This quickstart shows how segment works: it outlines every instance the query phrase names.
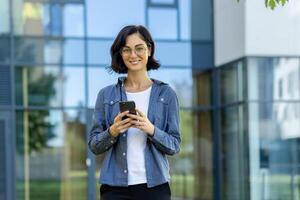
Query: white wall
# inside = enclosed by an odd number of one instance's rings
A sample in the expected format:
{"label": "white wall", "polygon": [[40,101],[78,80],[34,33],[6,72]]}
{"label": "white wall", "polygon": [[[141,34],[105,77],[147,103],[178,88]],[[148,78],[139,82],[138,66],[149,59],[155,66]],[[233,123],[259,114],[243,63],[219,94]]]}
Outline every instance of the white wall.
{"label": "white wall", "polygon": [[244,15],[245,11],[245,4],[244,0],[241,0],[239,4],[234,0],[214,0],[214,27],[215,49],[215,65],[218,66],[225,63],[233,60],[237,58],[242,57],[245,53],[245,35],[244,33],[245,19]]}
{"label": "white wall", "polygon": [[273,10],[266,8],[262,0],[248,0],[246,4],[246,34],[246,55],[279,56],[284,56],[288,55],[293,56],[299,56],[300,54],[300,0],[291,0],[283,7],[279,6]]}
{"label": "white wall", "polygon": [[300,1],[296,0],[291,0],[283,7],[279,6],[273,10],[265,7],[264,1],[260,0],[241,0],[239,4],[234,0],[214,0],[214,11],[215,61],[215,65],[219,66],[230,61],[237,59],[244,56],[300,56]]}

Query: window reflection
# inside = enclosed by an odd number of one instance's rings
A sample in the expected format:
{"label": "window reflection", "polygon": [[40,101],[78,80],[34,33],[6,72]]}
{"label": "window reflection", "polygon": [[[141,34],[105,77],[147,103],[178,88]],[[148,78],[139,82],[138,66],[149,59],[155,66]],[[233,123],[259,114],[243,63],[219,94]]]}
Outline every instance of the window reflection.
{"label": "window reflection", "polygon": [[63,105],[68,107],[71,106],[77,107],[81,107],[85,106],[85,77],[84,68],[82,67],[64,67],[63,70],[63,100]]}
{"label": "window reflection", "polygon": [[61,49],[61,45],[60,40],[48,40],[36,38],[21,38],[17,37],[15,38],[14,47],[15,48],[14,57],[16,62],[27,63],[36,63],[40,64],[43,63],[47,63],[52,64],[57,63],[57,64],[61,62],[61,56],[62,58]]}
{"label": "window reflection", "polygon": [[62,35],[62,8],[60,5],[56,4],[45,4],[44,7],[44,15],[43,22],[45,30],[45,34],[48,35],[58,36]]}
{"label": "window reflection", "polygon": [[[123,26],[127,24],[140,24],[145,25],[145,11],[146,1],[136,0],[124,1],[112,0],[103,2],[98,0],[86,0],[87,12],[87,30],[88,36],[93,37],[106,37],[110,38],[116,35]],[[111,13],[118,13],[120,14],[111,15]],[[108,16],[110,16],[108,21],[107,18]]]}
{"label": "window reflection", "polygon": [[0,23],[0,35],[3,34],[4,34],[8,33],[10,28],[9,27],[9,1],[7,0],[3,0],[1,1],[0,14],[1,18]]}
{"label": "window reflection", "polygon": [[20,0],[16,0],[14,3],[14,30],[15,34],[20,35],[37,35],[66,36],[83,36],[83,6],[79,4],[57,4],[37,2],[24,2]]}
{"label": "window reflection", "polygon": [[64,40],[63,44],[64,46],[63,63],[66,64],[83,64],[84,62],[84,41],[82,40],[78,40],[66,39],[68,40]]}
{"label": "window reflection", "polygon": [[195,175],[195,197],[202,199],[213,199],[213,166],[212,168],[213,160],[213,147],[212,124],[212,117],[211,112],[198,112],[194,117],[196,121],[193,126],[194,130],[193,140],[194,148],[194,152],[198,152],[193,155],[194,159]]}
{"label": "window reflection", "polygon": [[248,60],[248,80],[249,90],[248,95],[250,100],[296,100],[300,98],[300,78],[299,80],[300,68],[299,59],[295,58],[252,58]]}
{"label": "window reflection", "polygon": [[148,13],[149,11],[149,28],[154,38],[163,39],[177,39],[178,37],[177,24],[178,26],[177,20],[177,16],[178,14],[176,9],[171,9],[153,8],[149,8]]}
{"label": "window reflection", "polygon": [[110,55],[109,51],[113,41],[111,40],[88,40],[88,63],[91,64],[101,64],[108,65],[109,62],[110,64]]}
{"label": "window reflection", "polygon": [[83,36],[84,29],[83,20],[83,6],[78,4],[74,5],[66,4],[64,7],[64,22],[63,20],[64,27],[63,32],[64,30],[64,36]]}
{"label": "window reflection", "polygon": [[29,64],[35,63],[42,64],[40,63],[55,64],[61,64],[62,62],[65,64],[84,64],[84,41],[82,40],[68,39],[63,41],[58,39],[53,40],[49,40],[38,38],[22,38],[16,37],[14,45],[15,50],[14,55],[16,62],[25,63],[31,63]]}
{"label": "window reflection", "polygon": [[156,53],[155,51],[156,56],[163,65],[164,66],[178,67],[176,66],[184,67],[190,67],[192,64],[191,43],[185,42],[161,42],[161,41],[156,43]]}
{"label": "window reflection", "polygon": [[220,74],[220,83],[221,103],[224,104],[236,102],[238,99],[238,86],[237,82],[238,78],[237,69],[235,65],[234,66],[221,69]]}
{"label": "window reflection", "polygon": [[180,120],[181,118],[180,124],[181,130],[180,128],[181,136],[181,149],[179,155],[169,157],[168,159],[170,163],[171,168],[170,169],[171,181],[170,186],[172,190],[172,196],[183,198],[192,199],[195,197],[195,190],[198,190],[195,185],[195,181],[194,158],[194,150],[195,152],[194,144],[195,134],[194,136],[193,121],[193,116],[192,112],[185,110],[180,110]]}
{"label": "window reflection", "polygon": [[222,168],[222,196],[224,200],[235,200],[246,199],[247,193],[244,191],[247,191],[246,167],[246,163],[247,157],[244,156],[245,152],[247,152],[246,145],[243,139],[244,138],[243,134],[244,132],[242,128],[242,119],[239,114],[241,107],[237,106],[225,108],[221,112],[221,132],[222,144],[221,148]]}
{"label": "window reflection", "polygon": [[[191,107],[192,103],[192,96],[193,86],[192,73],[190,68],[175,69],[173,68],[168,69],[160,68],[159,70],[155,71],[150,71],[149,74],[151,78],[157,79],[167,83],[174,89],[178,97],[181,106],[184,106]],[[172,76],[169,75],[172,74]]]}
{"label": "window reflection", "polygon": [[212,88],[211,84],[212,78],[211,71],[208,72],[200,73],[199,74],[195,73],[194,74],[195,79],[194,79],[196,83],[194,83],[198,86],[196,86],[197,90],[197,97],[196,102],[195,102],[197,106],[207,106],[211,105],[211,96]]}
{"label": "window reflection", "polygon": [[[43,110],[38,111],[27,111],[29,112],[18,111],[16,114],[17,153],[16,157],[17,167],[16,171],[17,181],[17,197],[23,199],[25,195],[32,199],[86,199],[87,193],[87,180],[85,160],[86,150],[85,122],[81,120],[84,113],[80,110],[67,110],[63,112],[59,111]],[[68,113],[77,113],[75,117]]]}
{"label": "window reflection", "polygon": [[151,3],[155,4],[159,4],[157,5],[162,4],[173,5],[175,2],[175,0],[151,0]]}
{"label": "window reflection", "polygon": [[18,67],[15,71],[16,82],[15,86],[16,96],[16,104],[19,105],[48,106],[61,106],[61,97],[62,93],[61,90],[61,77],[59,72],[59,68],[55,67],[27,67],[29,68],[23,67]]}
{"label": "window reflection", "polygon": [[119,75],[115,73],[110,74],[104,67],[99,67],[97,68],[91,67],[89,68],[88,69],[88,94],[89,94],[88,98],[89,100],[88,105],[90,108],[94,108],[96,101],[97,96],[100,90],[101,89],[106,86],[117,83],[117,78],[121,75]]}
{"label": "window reflection", "polygon": [[[191,38],[191,4],[191,0],[187,0],[183,1],[178,1],[180,14],[180,22],[179,20],[180,26],[180,35],[182,40],[190,40]],[[196,27],[198,26],[193,26],[193,30]],[[196,19],[195,17],[194,19]]]}
{"label": "window reflection", "polygon": [[1,48],[0,55],[0,62],[3,63],[8,63],[10,59],[10,54],[11,50],[10,49],[10,45],[9,38],[5,37],[0,37],[0,50]]}
{"label": "window reflection", "polygon": [[251,180],[251,187],[255,192],[252,196],[255,198],[259,198],[259,194],[264,194],[264,199],[283,199],[292,200],[299,194],[300,182],[299,176],[300,172],[299,160],[300,150],[300,103],[249,103],[249,117],[250,122],[249,131],[250,158],[251,164],[250,172]]}

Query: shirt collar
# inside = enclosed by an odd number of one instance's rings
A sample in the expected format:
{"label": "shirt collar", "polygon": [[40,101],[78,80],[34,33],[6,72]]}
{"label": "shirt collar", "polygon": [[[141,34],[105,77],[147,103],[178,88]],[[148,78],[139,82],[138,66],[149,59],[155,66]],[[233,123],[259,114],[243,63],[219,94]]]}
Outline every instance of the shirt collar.
{"label": "shirt collar", "polygon": [[[118,79],[118,83],[116,84],[120,84],[122,87],[124,84],[124,82],[126,78],[124,75],[123,77],[119,77]],[[161,85],[167,84],[163,82],[152,78],[150,79],[154,82],[153,83],[158,85],[163,84]]]}

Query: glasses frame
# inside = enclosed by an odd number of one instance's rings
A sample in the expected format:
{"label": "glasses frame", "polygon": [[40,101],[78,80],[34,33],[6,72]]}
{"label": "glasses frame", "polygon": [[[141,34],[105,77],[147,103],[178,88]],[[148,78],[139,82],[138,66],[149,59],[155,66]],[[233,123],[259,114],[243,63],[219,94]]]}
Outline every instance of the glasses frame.
{"label": "glasses frame", "polygon": [[[126,57],[130,57],[132,54],[133,51],[137,56],[143,56],[148,49],[149,47],[150,46],[140,45],[138,46],[133,49],[129,47],[125,47],[121,48],[119,52],[121,56]],[[129,50],[131,51],[127,54],[129,55],[125,54],[124,55],[123,49],[125,48]],[[138,52],[137,48],[141,48],[142,46],[143,48],[144,49],[142,53],[138,53]]]}

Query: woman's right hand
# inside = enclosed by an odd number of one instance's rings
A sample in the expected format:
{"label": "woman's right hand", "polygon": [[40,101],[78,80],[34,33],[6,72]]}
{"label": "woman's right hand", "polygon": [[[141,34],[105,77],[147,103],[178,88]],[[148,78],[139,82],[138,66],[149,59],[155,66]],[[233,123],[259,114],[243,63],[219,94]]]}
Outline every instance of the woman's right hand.
{"label": "woman's right hand", "polygon": [[114,119],[114,123],[110,126],[109,130],[109,134],[110,132],[111,136],[116,137],[121,133],[122,133],[129,129],[132,124],[131,123],[132,119],[129,117],[126,119],[123,120],[121,119],[129,113],[129,111],[125,111],[123,112],[118,114]]}

